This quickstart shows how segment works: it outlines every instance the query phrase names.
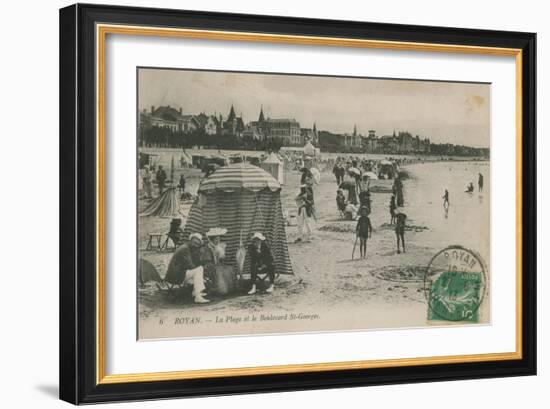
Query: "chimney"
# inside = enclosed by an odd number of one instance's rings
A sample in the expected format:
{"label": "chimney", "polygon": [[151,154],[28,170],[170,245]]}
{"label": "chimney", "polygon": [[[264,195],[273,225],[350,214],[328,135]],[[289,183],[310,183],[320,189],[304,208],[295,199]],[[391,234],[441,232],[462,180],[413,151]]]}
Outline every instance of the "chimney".
{"label": "chimney", "polygon": [[182,113],[182,109],[180,106],[179,110],[180,116]]}
{"label": "chimney", "polygon": [[155,107],[156,106],[151,106],[151,113],[154,113]]}

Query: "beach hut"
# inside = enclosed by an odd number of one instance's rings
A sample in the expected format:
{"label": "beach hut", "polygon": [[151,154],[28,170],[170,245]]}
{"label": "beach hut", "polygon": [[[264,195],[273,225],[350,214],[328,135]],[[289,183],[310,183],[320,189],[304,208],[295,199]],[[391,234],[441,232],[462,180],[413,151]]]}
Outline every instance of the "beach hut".
{"label": "beach hut", "polygon": [[260,163],[260,167],[272,175],[280,184],[284,184],[284,170],[283,163],[273,151],[265,160]]}
{"label": "beach hut", "polygon": [[293,274],[288,249],[280,195],[281,191],[281,184],[266,171],[256,166],[245,163],[235,163],[218,169],[202,181],[198,189],[199,197],[192,206],[184,230],[184,237],[188,238],[191,233],[197,232],[204,235],[209,229],[219,227],[227,229],[222,241],[226,243],[226,256],[224,263],[239,267],[240,273],[248,274],[250,272],[249,257],[245,257],[237,264],[237,254],[243,255],[248,245],[254,232],[260,232],[266,237],[268,246],[272,249],[277,274]]}
{"label": "beach hut", "polygon": [[159,155],[151,153],[139,152],[139,169],[143,169],[146,166],[151,166],[155,161],[155,157],[159,156]]}

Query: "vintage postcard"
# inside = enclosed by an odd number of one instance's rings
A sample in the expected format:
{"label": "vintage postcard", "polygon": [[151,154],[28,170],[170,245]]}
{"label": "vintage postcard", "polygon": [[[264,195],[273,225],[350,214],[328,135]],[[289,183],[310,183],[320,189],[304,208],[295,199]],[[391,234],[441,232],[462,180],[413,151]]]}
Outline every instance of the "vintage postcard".
{"label": "vintage postcard", "polygon": [[138,339],[151,339],[429,327],[489,324],[490,320],[490,206],[491,84],[482,83],[216,71],[138,67],[137,72],[137,165]]}

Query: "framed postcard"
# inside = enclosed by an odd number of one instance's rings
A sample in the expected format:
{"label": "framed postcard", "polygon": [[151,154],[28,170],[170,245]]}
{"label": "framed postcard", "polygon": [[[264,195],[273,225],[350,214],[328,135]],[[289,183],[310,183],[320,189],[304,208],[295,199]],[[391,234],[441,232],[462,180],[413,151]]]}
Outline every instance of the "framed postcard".
{"label": "framed postcard", "polygon": [[535,34],[123,7],[76,5],[60,10],[60,153],[61,159],[60,398],[76,404],[98,402],[324,388],[536,374]]}

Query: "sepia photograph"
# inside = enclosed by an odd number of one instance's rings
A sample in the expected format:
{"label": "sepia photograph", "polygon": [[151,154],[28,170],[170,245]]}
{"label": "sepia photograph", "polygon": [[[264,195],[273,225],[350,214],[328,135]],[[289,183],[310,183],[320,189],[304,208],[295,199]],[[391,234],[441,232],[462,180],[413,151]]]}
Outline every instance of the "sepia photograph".
{"label": "sepia photograph", "polygon": [[491,324],[490,212],[491,206],[491,84],[392,78],[374,78],[141,67],[137,68],[137,170],[137,293],[138,340],[149,339],[371,330],[468,325]]}
{"label": "sepia photograph", "polygon": [[[44,326],[59,330],[49,338],[59,360],[56,379],[60,399],[73,404],[118,403],[212,396],[266,394],[349,388],[347,393],[369,387],[438,382],[433,401],[440,405],[455,388],[448,381],[481,380],[470,384],[479,390],[502,390],[503,378],[537,375],[537,271],[538,261],[537,171],[545,162],[537,163],[537,27],[513,25],[481,12],[481,25],[463,26],[469,7],[448,14],[427,6],[431,26],[425,26],[410,12],[404,20],[376,8],[336,7],[338,13],[305,7],[300,13],[273,3],[271,12],[241,7],[208,10],[77,4],[60,9],[54,29],[58,31],[58,81],[43,81],[45,86],[58,85],[59,104],[41,104],[43,116],[60,132],[56,155],[41,149],[10,149],[50,160],[58,157],[59,200],[44,200],[59,217],[46,217],[59,224],[58,250],[45,248],[60,276],[56,283],[47,276],[37,288],[44,297],[60,296],[54,324]],[[418,400],[407,395],[405,404],[425,398],[425,387],[416,386]],[[40,131],[37,138],[49,149],[53,141]],[[8,155],[19,163],[11,168],[29,170],[17,155]],[[513,392],[518,403],[533,394]],[[17,313],[15,319],[26,323],[29,318]],[[384,392],[377,401],[388,403]],[[24,257],[10,257],[20,264]]]}

